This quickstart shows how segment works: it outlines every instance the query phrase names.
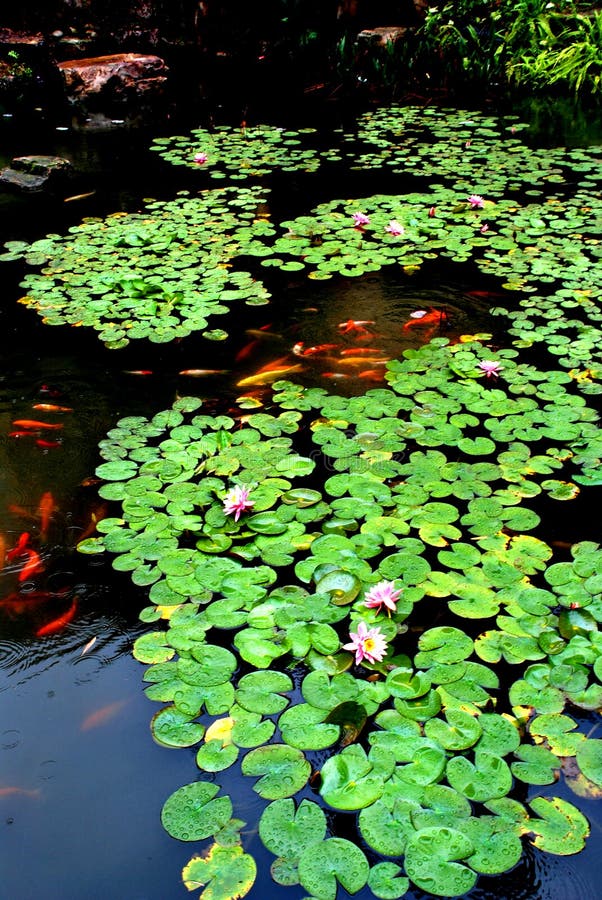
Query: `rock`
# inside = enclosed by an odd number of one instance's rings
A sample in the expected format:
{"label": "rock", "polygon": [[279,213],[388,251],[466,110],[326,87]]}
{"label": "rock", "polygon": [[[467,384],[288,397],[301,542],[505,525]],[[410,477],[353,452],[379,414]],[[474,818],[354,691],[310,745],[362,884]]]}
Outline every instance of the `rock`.
{"label": "rock", "polygon": [[395,43],[404,38],[410,29],[400,26],[384,26],[370,29],[366,29],[358,33],[357,38],[358,45],[368,46],[373,46],[377,45],[384,46],[390,42]]}
{"label": "rock", "polygon": [[39,191],[54,185],[72,172],[72,165],[70,161],[61,157],[34,155],[14,158],[11,166],[0,171],[0,186],[6,187],[26,192]]}
{"label": "rock", "polygon": [[68,101],[83,118],[101,115],[109,120],[118,118],[126,120],[133,116],[137,118],[160,107],[164,96],[169,68],[159,56],[131,53],[104,56],[67,60],[57,65],[63,77]]}

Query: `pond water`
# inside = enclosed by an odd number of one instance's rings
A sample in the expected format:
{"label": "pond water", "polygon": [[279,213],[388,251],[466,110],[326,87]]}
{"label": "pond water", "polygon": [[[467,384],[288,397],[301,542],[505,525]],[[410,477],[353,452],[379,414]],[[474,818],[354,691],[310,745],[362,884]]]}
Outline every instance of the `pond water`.
{"label": "pond water", "polygon": [[[148,595],[102,557],[79,555],[76,546],[110,510],[97,493],[98,442],[123,416],[152,416],[181,396],[202,396],[206,411],[222,414],[236,408],[236,398],[247,392],[262,401],[272,380],[260,376],[274,367],[304,384],[354,396],[383,384],[382,359],[392,359],[432,338],[491,332],[491,346],[502,345],[506,336],[501,322],[488,314],[500,297],[499,278],[482,276],[471,264],[461,266],[436,260],[414,274],[377,274],[322,283],[253,266],[274,295],[270,305],[242,309],[223,344],[190,336],[172,346],[133,342],[123,350],[106,350],[88,328],[46,327],[33,312],[18,305],[22,264],[4,264],[0,325],[0,534],[10,549],[28,532],[43,564],[27,583],[19,580],[20,566],[7,562],[0,574],[0,694],[3,714],[0,734],[1,895],[26,900],[94,900],[107,897],[152,900],[187,896],[179,873],[199,846],[172,839],[161,826],[161,809],[168,795],[199,777],[194,748],[175,750],[155,743],[148,727],[157,707],[143,694],[142,665],[131,656],[134,640],[149,628],[137,619]],[[35,240],[48,232],[61,233],[84,217],[139,209],[144,197],[167,199],[198,184],[187,170],[171,170],[147,149],[150,133],[83,134],[42,125],[32,133],[4,121],[1,165],[20,153],[55,153],[72,159],[78,172],[72,194],[90,195],[66,202],[64,197],[0,195],[1,240]],[[524,790],[525,795],[560,796],[579,805],[593,831],[584,851],[568,858],[546,854],[529,845],[513,871],[495,878],[484,876],[466,896],[474,900],[579,900],[595,896],[602,837],[595,800],[575,797],[562,782]],[[248,897],[299,900],[308,894],[302,887],[278,887],[269,876],[271,860],[257,835],[257,820],[264,805],[245,780],[231,771],[213,776],[235,800],[235,813],[248,823],[242,830],[245,849],[258,860],[258,877]],[[275,219],[294,216],[332,196],[365,196],[385,189],[382,182],[355,174],[336,183],[299,175],[273,180]],[[596,540],[599,531],[586,522],[590,501],[581,499],[547,526],[546,540]],[[336,833],[354,839],[348,815],[331,812],[329,821]],[[62,426],[32,436],[14,423],[33,419]],[[367,362],[358,362],[358,340],[343,327],[350,321],[363,323],[362,346]],[[596,713],[582,713],[582,730],[595,732]],[[415,888],[406,895],[420,899],[430,895]],[[309,785],[297,797],[317,797]],[[364,900],[374,895],[366,888],[354,895]],[[403,180],[387,179],[388,191]]]}

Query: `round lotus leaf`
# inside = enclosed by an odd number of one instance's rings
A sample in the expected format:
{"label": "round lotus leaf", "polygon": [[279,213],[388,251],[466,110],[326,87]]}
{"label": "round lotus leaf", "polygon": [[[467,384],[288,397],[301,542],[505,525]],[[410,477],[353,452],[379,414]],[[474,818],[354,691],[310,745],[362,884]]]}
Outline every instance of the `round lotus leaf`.
{"label": "round lotus leaf", "polygon": [[337,892],[337,884],[340,883],[345,890],[352,894],[357,893],[367,882],[369,874],[369,864],[362,850],[350,841],[334,837],[307,848],[299,859],[299,879],[302,886],[318,900],[335,900]]}
{"label": "round lotus leaf", "polygon": [[283,712],[279,719],[278,724],[283,740],[290,746],[305,750],[319,750],[333,745],[339,738],[341,730],[338,724],[329,724],[325,722],[328,714],[328,709],[320,709],[307,703],[292,706]]}
{"label": "round lotus leaf", "polygon": [[477,874],[455,860],[464,860],[473,854],[476,848],[469,838],[459,831],[449,827],[435,827],[423,829],[410,836],[406,846],[404,863],[406,871],[412,882],[428,894],[445,897],[459,896],[468,892],[476,882]]}
{"label": "round lotus leaf", "polygon": [[244,852],[241,846],[225,847],[214,842],[207,854],[203,856],[193,856],[183,869],[182,876],[185,887],[191,891],[198,890],[199,886],[210,885],[201,896],[215,900],[239,900],[250,891],[255,881],[257,872],[256,864],[252,856]]}
{"label": "round lotus leaf", "polygon": [[446,785],[436,784],[430,784],[425,786],[420,806],[411,813],[412,824],[417,831],[427,827],[458,827],[458,820],[470,818],[472,810],[470,802],[463,796]]}
{"label": "round lotus leaf", "polygon": [[381,862],[373,866],[370,870],[368,881],[368,885],[373,895],[381,900],[397,900],[405,895],[409,887],[409,879],[403,876],[403,870],[393,862]]}
{"label": "round lotus leaf", "polygon": [[576,757],[579,767],[582,773],[591,781],[598,786],[602,786],[602,739],[588,738],[577,747]]}
{"label": "round lotus leaf", "polygon": [[435,715],[440,711],[442,704],[441,697],[436,689],[431,689],[428,693],[415,699],[407,700],[396,697],[394,701],[396,710],[409,719],[419,722],[423,722]]}
{"label": "round lotus leaf", "polygon": [[328,573],[316,582],[316,592],[321,593],[328,594],[335,605],[345,605],[350,603],[356,598],[360,591],[362,586],[361,581],[354,575],[348,572],[341,570],[335,570]]}
{"label": "round lotus leaf", "polygon": [[264,799],[275,800],[291,796],[298,792],[306,783],[311,772],[311,766],[300,750],[283,744],[273,744],[250,751],[243,759],[241,767],[243,775],[260,776],[253,789]]}
{"label": "round lotus leaf", "polygon": [[492,713],[483,713],[477,718],[483,732],[478,742],[478,748],[498,755],[502,757],[517,749],[520,743],[520,735],[517,722],[505,716]]}
{"label": "round lotus leaf", "polygon": [[206,740],[206,741],[200,748],[196,756],[196,762],[198,767],[204,771],[211,772],[215,772],[225,770],[235,763],[239,754],[239,748],[234,744],[225,744],[219,739]]}
{"label": "round lotus leaf", "polygon": [[324,840],[327,826],[325,814],[317,804],[304,798],[296,809],[293,799],[281,799],[269,804],[263,812],[259,820],[259,834],[265,847],[276,856],[297,860],[306,849]]}
{"label": "round lotus leaf", "polygon": [[404,699],[413,699],[424,696],[431,689],[431,681],[429,675],[424,672],[416,672],[411,668],[397,667],[389,672],[386,681],[386,686],[393,697],[398,697]]}
{"label": "round lotus leaf", "polygon": [[476,749],[474,764],[464,757],[459,756],[451,758],[447,765],[447,779],[453,788],[474,802],[484,802],[506,796],[512,787],[512,777],[509,767],[502,758],[486,751]]}
{"label": "round lotus leaf", "polygon": [[225,648],[204,643],[200,645],[191,647],[191,659],[181,658],[178,663],[179,673],[182,679],[193,685],[207,687],[222,684],[229,681],[237,666],[236,657]]}
{"label": "round lotus leaf", "polygon": [[533,718],[530,728],[531,735],[544,738],[552,751],[557,756],[576,756],[580,745],[587,739],[582,733],[574,731],[578,726],[576,721],[568,715],[542,714]]}
{"label": "round lotus leaf", "polygon": [[192,746],[202,739],[205,729],[203,725],[192,721],[192,717],[180,711],[171,705],[161,710],[154,715],[151,721],[151,732],[156,742],[164,746],[173,747],[185,747]]}
{"label": "round lotus leaf", "polygon": [[347,810],[361,809],[372,804],[382,795],[384,788],[382,778],[373,772],[373,766],[362,747],[356,744],[345,748],[342,752],[327,759],[322,768],[320,793],[326,803],[336,809]]}
{"label": "round lotus leaf", "polygon": [[464,750],[475,745],[481,736],[482,729],[478,719],[461,710],[448,709],[445,714],[447,722],[437,718],[432,718],[425,723],[424,730],[426,737],[438,743],[447,750]]}
{"label": "round lotus leaf", "polygon": [[219,785],[200,781],[180,787],[166,800],[161,813],[161,820],[164,828],[174,838],[185,841],[195,841],[204,839],[216,833],[228,822],[232,814],[232,803],[229,797],[214,797],[220,789]]}
{"label": "round lotus leaf", "polygon": [[556,756],[548,748],[525,745],[515,751],[515,755],[522,762],[512,762],[511,771],[516,778],[527,783],[541,785],[555,783],[560,764]]}
{"label": "round lotus leaf", "polygon": [[329,710],[346,701],[352,701],[358,697],[359,689],[358,681],[348,674],[343,674],[330,678],[326,672],[320,671],[315,671],[309,673],[304,679],[301,687],[303,695],[307,703],[320,709]]}
{"label": "round lotus leaf", "polygon": [[171,647],[167,645],[165,632],[153,632],[148,634],[139,636],[134,643],[133,654],[136,659],[144,663],[155,663],[164,662],[172,658],[175,654],[175,650]]}
{"label": "round lotus leaf", "polygon": [[284,673],[274,671],[251,672],[241,678],[236,689],[236,702],[245,709],[254,712],[269,715],[281,712],[288,704],[288,699],[280,695],[293,690],[293,684],[290,678]]}
{"label": "round lotus leaf", "polygon": [[532,840],[534,845],[545,851],[559,855],[571,855],[583,849],[586,839],[590,832],[589,824],[584,815],[571,804],[557,797],[551,798],[536,797],[528,803],[539,818],[529,818],[529,831],[536,836]]}
{"label": "round lotus leaf", "polygon": [[451,626],[443,626],[430,629],[423,633],[418,641],[419,651],[414,661],[418,668],[427,667],[435,662],[448,663],[459,662],[470,656],[473,650],[473,641],[463,632]]}
{"label": "round lotus leaf", "polygon": [[397,775],[403,781],[424,786],[439,781],[445,769],[446,757],[445,752],[441,746],[432,741],[425,739],[424,743],[414,752],[412,761],[407,764],[397,768]]}
{"label": "round lotus leaf", "polygon": [[456,825],[473,843],[475,847],[475,853],[468,857],[465,861],[472,869],[481,874],[492,875],[500,874],[510,869],[516,865],[522,856],[523,847],[516,826],[509,821],[497,816],[482,816],[478,818],[472,817]]}

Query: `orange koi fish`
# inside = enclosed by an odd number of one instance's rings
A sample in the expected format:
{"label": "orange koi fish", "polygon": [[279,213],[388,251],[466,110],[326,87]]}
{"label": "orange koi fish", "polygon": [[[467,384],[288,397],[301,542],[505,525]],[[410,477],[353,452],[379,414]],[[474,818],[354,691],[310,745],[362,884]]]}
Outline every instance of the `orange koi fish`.
{"label": "orange koi fish", "polygon": [[0,571],[4,567],[6,556],[7,549],[6,546],[6,541],[4,535],[0,534]]}
{"label": "orange koi fish", "polygon": [[73,410],[71,407],[61,406],[53,404],[41,403],[37,403],[32,405],[33,409],[42,411],[51,412],[72,412]]}
{"label": "orange koi fish", "polygon": [[147,376],[153,374],[153,370],[124,370],[124,374],[134,375],[139,376]]}
{"label": "orange koi fish", "polygon": [[428,325],[436,324],[440,325],[447,324],[448,320],[448,316],[446,310],[431,308],[427,311],[419,310],[412,314],[410,320],[403,325],[404,331],[416,326],[420,327]]}
{"label": "orange koi fish", "polygon": [[350,319],[345,322],[339,323],[337,327],[341,330],[342,333],[350,333],[357,332],[363,334],[369,334],[370,332],[365,326],[373,325],[376,323],[371,320],[352,320]]}
{"label": "orange koi fish", "polygon": [[25,547],[23,553],[28,555],[28,559],[19,572],[17,581],[22,582],[26,580],[44,569],[44,564],[39,554],[35,550]]}
{"label": "orange koi fish", "polygon": [[373,355],[382,356],[382,351],[377,348],[356,347],[358,348],[351,348],[345,349],[341,351],[341,356],[361,356],[359,355],[367,356]]}
{"label": "orange koi fish", "polygon": [[37,637],[41,637],[53,634],[61,630],[74,618],[77,610],[77,597],[74,598],[70,607],[64,614],[41,627],[35,633]]}
{"label": "orange koi fish", "polygon": [[26,789],[15,786],[6,786],[4,787],[0,787],[0,797],[5,797],[18,795],[33,798],[39,797],[41,793],[41,789]]}
{"label": "orange koi fish", "polygon": [[26,431],[24,430],[10,431],[8,437],[19,439],[24,438],[33,438],[36,434],[40,434],[42,432],[32,430]]}
{"label": "orange koi fish", "polygon": [[55,502],[51,492],[47,491],[41,495],[38,511],[40,516],[40,535],[42,539],[45,539],[52,514],[56,508]]}
{"label": "orange koi fish", "polygon": [[89,523],[78,537],[78,543],[92,535],[96,533],[98,522],[107,517],[108,512],[108,508],[107,504],[100,504],[97,509],[93,510],[91,514]]}
{"label": "orange koi fish", "polygon": [[58,430],[63,428],[63,423],[47,423],[35,420],[23,419],[21,420],[15,420],[12,425],[21,428],[31,430],[38,430],[42,429],[51,430]]}
{"label": "orange koi fish", "polygon": [[27,532],[23,532],[20,536],[15,546],[7,551],[5,555],[6,559],[10,561],[24,554],[25,551],[30,540],[30,534]]}
{"label": "orange koi fish", "polygon": [[384,374],[383,370],[370,369],[362,372],[358,373],[358,377],[363,379],[376,381],[380,381],[384,379]]}
{"label": "orange koi fish", "polygon": [[346,379],[350,377],[348,374],[339,372],[323,372],[323,377],[339,380]]}
{"label": "orange koi fish", "polygon": [[122,699],[102,707],[88,715],[83,721],[80,727],[80,731],[84,732],[103,725],[110,721],[113,718],[124,708],[129,701],[128,699]]}

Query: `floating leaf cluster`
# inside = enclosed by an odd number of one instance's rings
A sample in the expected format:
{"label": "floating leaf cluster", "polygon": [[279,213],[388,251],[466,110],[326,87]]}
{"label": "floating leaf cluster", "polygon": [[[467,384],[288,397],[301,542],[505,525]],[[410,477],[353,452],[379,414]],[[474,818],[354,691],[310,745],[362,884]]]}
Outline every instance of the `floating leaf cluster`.
{"label": "floating leaf cluster", "polygon": [[[350,399],[277,381],[270,413],[206,417],[197,398],[183,398],[152,418],[123,418],[101,444],[101,496],[121,503],[122,515],[99,522],[100,535],[80,544],[82,552],[111,552],[114,566],[149,588],[150,605],[142,617],[160,627],[136,640],[135,656],[146,664],[147,695],[166,705],[153,717],[152,734],[167,747],[197,747],[196,763],[209,777],[179,789],[164,803],[163,824],[178,840],[214,840],[208,855],[191,859],[183,878],[198,867],[204,878],[234,879],[242,896],[253,884],[254,860],[243,851],[232,799],[213,778],[236,763],[266,803],[259,825],[261,840],[274,857],[271,876],[281,885],[300,884],[312,897],[334,900],[338,883],[352,893],[368,885],[376,896],[403,897],[410,883],[435,896],[455,896],[471,889],[480,874],[500,874],[519,861],[523,837],[550,853],[567,854],[581,850],[590,826],[575,806],[555,796],[522,802],[513,796],[515,784],[552,785],[565,767],[596,791],[600,786],[600,743],[580,732],[573,712],[602,706],[600,647],[602,549],[588,541],[573,546],[571,562],[554,562],[552,547],[530,533],[541,521],[528,502],[541,493],[565,501],[579,494],[575,478],[589,467],[588,442],[596,443],[596,414],[574,390],[570,376],[521,364],[514,349],[497,352],[501,373],[493,383],[477,363],[492,352],[476,341],[452,345],[438,339],[388,366],[389,387]],[[380,629],[389,646],[383,662],[357,664],[343,646],[361,621]],[[324,807],[352,815],[370,858],[356,843],[330,833]],[[385,580],[402,592],[389,616],[364,602],[370,588]],[[224,511],[224,498],[233,485],[245,485],[254,504],[236,520]],[[516,670],[509,689],[503,692],[495,667],[502,659]],[[454,624],[457,619],[479,623],[474,637]],[[318,785],[320,800],[307,797],[309,778]]]}
{"label": "floating leaf cluster", "polygon": [[122,348],[132,340],[145,338],[156,343],[166,343],[198,331],[211,340],[226,338],[226,331],[208,328],[210,317],[228,312],[231,304],[239,302],[255,305],[268,303],[270,296],[264,286],[245,271],[230,271],[231,258],[244,252],[258,235],[271,234],[271,224],[257,214],[266,197],[260,189],[221,188],[206,192],[201,197],[191,197],[185,192],[173,201],[149,201],[142,213],[116,213],[104,219],[87,219],[64,235],[50,235],[31,244],[17,241],[8,242],[2,260],[24,259],[29,266],[42,267],[39,274],[28,274],[22,284],[28,293],[20,302],[37,311],[47,325],[91,326],[108,348]]}
{"label": "floating leaf cluster", "polygon": [[328,152],[304,144],[307,135],[313,135],[316,129],[287,130],[279,127],[263,124],[250,127],[243,123],[240,127],[220,125],[211,130],[197,127],[188,135],[179,135],[155,138],[150,147],[163,158],[173,164],[207,171],[212,179],[244,180],[268,174],[275,170],[286,172],[305,171],[312,172],[317,170],[322,156],[329,156]]}

